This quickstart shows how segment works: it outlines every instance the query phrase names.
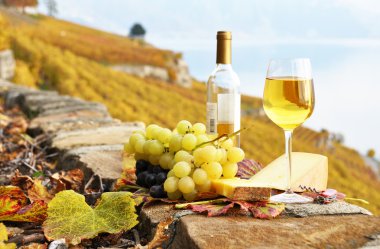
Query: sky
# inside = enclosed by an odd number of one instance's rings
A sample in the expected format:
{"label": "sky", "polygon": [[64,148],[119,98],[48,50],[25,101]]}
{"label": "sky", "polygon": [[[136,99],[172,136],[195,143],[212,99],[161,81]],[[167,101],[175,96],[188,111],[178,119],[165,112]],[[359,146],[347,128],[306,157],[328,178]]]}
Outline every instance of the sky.
{"label": "sky", "polygon": [[[243,93],[255,96],[262,96],[267,64],[271,58],[283,58],[306,57],[311,58],[316,95],[316,109],[305,125],[318,130],[324,128],[344,135],[346,144],[364,152],[373,147],[380,155],[380,1],[373,0],[234,0],[182,1],[184,0],[57,0],[59,13],[57,17],[123,35],[128,34],[130,27],[138,21],[147,29],[146,41],[158,47],[182,52],[193,77],[205,81],[215,65],[215,35],[218,30],[228,30],[233,32],[233,66],[241,80],[241,89]],[[46,12],[42,1],[39,11]]]}

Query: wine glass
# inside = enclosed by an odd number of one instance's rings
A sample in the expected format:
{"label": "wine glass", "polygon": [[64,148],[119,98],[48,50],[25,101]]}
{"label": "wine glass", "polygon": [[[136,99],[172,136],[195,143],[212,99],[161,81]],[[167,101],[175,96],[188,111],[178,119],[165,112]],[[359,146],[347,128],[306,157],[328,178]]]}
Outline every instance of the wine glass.
{"label": "wine glass", "polygon": [[294,193],[291,188],[292,166],[291,154],[292,148],[292,131],[306,121],[312,114],[314,107],[314,93],[310,59],[298,58],[296,59],[275,59],[270,61],[267,72],[263,100],[263,105],[266,115],[277,125],[284,130],[285,136],[285,156],[288,168],[287,187],[284,193],[272,196],[270,201],[285,203],[303,203],[310,202],[311,199]]}

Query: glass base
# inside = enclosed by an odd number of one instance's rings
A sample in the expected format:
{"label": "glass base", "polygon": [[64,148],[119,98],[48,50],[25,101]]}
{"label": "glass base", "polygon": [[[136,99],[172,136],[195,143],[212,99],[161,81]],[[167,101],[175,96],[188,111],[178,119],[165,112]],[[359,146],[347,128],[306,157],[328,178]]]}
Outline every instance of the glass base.
{"label": "glass base", "polygon": [[313,202],[313,199],[308,197],[303,196],[293,193],[285,193],[287,192],[280,194],[272,196],[270,199],[271,202],[286,203],[309,203]]}

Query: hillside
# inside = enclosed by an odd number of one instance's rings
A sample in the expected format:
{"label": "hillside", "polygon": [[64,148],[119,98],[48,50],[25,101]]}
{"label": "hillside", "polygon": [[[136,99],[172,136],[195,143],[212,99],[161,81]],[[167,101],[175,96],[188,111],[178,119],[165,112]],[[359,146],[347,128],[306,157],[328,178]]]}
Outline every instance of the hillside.
{"label": "hillside", "polygon": [[[172,128],[179,119],[186,119],[192,122],[205,121],[205,108],[206,90],[204,84],[199,82],[193,82],[193,89],[187,89],[155,80],[145,80],[110,69],[107,64],[116,62],[121,63],[145,63],[153,65],[161,64],[166,55],[176,55],[172,52],[158,49],[146,44],[137,44],[129,39],[67,22],[40,16],[20,20],[17,16],[7,14],[8,18],[13,25],[9,25],[10,46],[13,50],[17,59],[18,67],[14,81],[21,84],[26,84],[45,89],[56,89],[61,93],[81,97],[85,99],[104,103],[115,117],[125,120],[140,120],[146,123],[155,123]],[[380,183],[372,172],[365,164],[358,152],[339,144],[335,144],[332,150],[317,147],[316,142],[322,135],[318,132],[302,127],[296,130],[293,147],[295,151],[303,151],[323,154],[329,157],[329,186],[345,193],[350,197],[365,199],[372,203],[365,207],[380,215]],[[282,131],[265,118],[254,118],[247,116],[242,119],[242,127],[252,127],[242,134],[242,147],[247,152],[247,156],[254,158],[265,165],[283,153],[284,144]],[[246,109],[260,106],[260,99],[244,96],[242,106]],[[65,36],[61,37],[62,31],[66,32]]]}

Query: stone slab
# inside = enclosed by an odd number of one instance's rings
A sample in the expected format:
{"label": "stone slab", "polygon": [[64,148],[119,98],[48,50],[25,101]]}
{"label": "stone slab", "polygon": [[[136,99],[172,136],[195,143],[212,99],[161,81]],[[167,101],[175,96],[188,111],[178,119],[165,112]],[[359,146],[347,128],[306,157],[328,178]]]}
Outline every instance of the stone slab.
{"label": "stone slab", "polygon": [[359,215],[355,215],[337,216],[333,215],[327,216],[316,216],[305,218],[281,218],[270,220],[265,220],[255,219],[248,217],[214,217],[210,218],[202,215],[188,215],[179,220],[176,227],[174,239],[168,248],[194,249],[233,248],[233,249],[260,248],[353,248],[359,248],[370,240],[365,236],[373,234],[380,231],[380,218],[371,216]]}
{"label": "stone slab", "polygon": [[63,107],[61,108],[57,108],[39,112],[38,116],[42,117],[44,116],[48,116],[66,113],[71,113],[77,111],[90,110],[97,111],[106,115],[108,114],[107,108],[103,105],[99,103],[94,103],[89,102],[85,103],[76,105]]}
{"label": "stone slab", "polygon": [[20,105],[22,101],[22,99],[26,98],[28,96],[58,96],[58,93],[55,91],[41,91],[29,88],[22,87],[20,88],[14,87],[10,89],[4,94],[5,103],[5,107],[7,108],[11,108],[15,106],[16,105]]}
{"label": "stone slab", "polygon": [[117,126],[99,127],[99,128],[79,130],[64,132],[60,132],[53,138],[52,143],[52,147],[62,150],[65,150],[81,146],[98,145],[123,144],[127,142],[132,132],[139,129],[143,129],[143,124],[138,122],[133,122],[131,123],[124,123],[123,125]]}
{"label": "stone slab", "polygon": [[365,209],[361,207],[344,202],[334,202],[326,205],[314,204],[304,204],[300,205],[294,204],[288,204],[282,215],[288,216],[297,217],[303,217],[320,215],[351,214],[359,214],[372,215],[372,213]]}

